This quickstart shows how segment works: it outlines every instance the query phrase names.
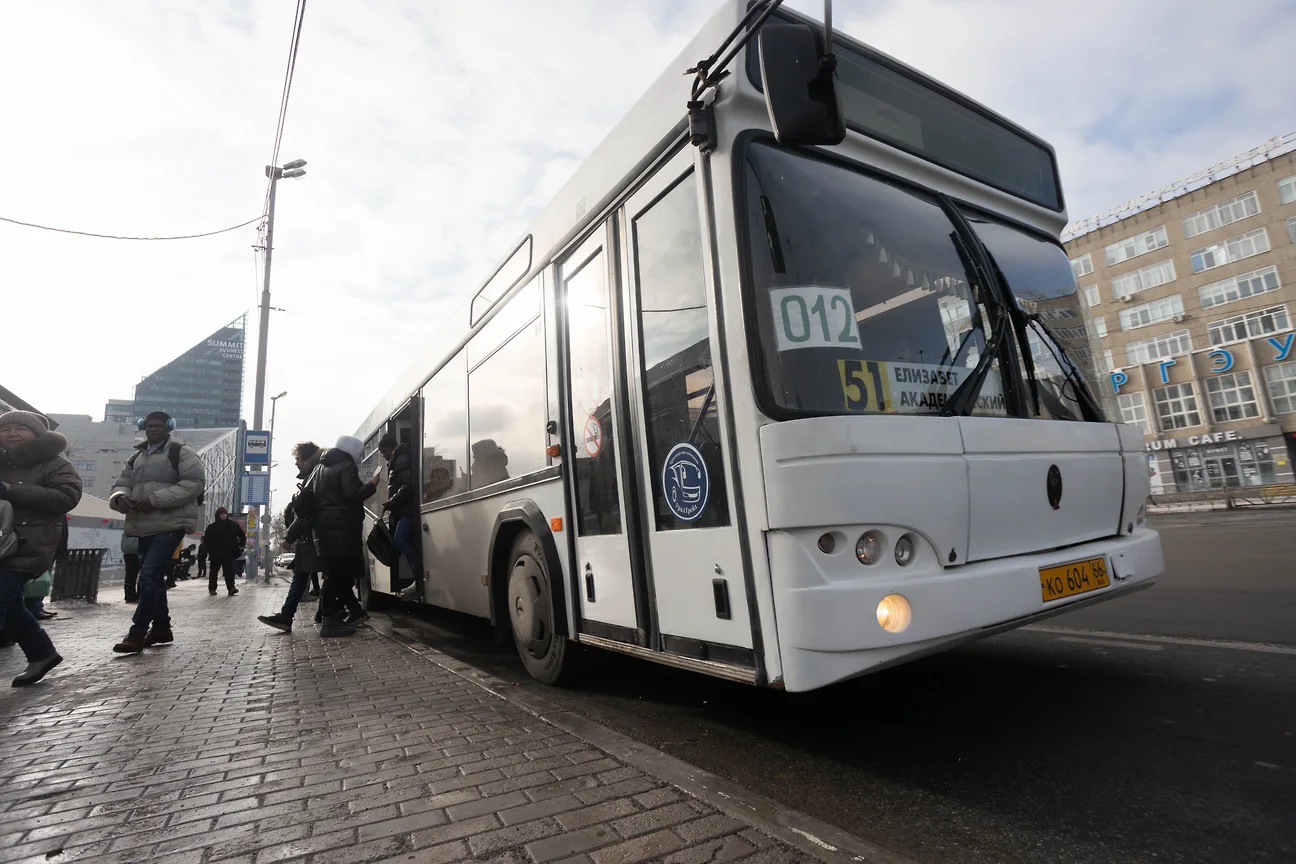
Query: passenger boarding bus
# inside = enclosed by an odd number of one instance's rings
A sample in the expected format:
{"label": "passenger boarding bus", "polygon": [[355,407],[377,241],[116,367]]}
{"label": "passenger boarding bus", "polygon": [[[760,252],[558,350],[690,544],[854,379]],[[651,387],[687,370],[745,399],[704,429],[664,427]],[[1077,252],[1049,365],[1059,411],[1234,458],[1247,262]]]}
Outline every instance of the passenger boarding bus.
{"label": "passenger boarding bus", "polygon": [[[427,350],[381,399],[357,434],[367,442],[364,474],[380,464],[379,436],[391,431],[411,450],[418,474],[422,572],[371,565],[367,589],[481,617],[511,631],[528,672],[544,682],[558,682],[580,643],[738,681],[798,691],[813,689],[1146,587],[1164,570],[1159,536],[1145,524],[1150,475],[1140,428],[1121,424],[1095,368],[1094,329],[1058,235],[1068,221],[1053,149],[1034,135],[906,65],[771,2],[727,1],[500,260],[426,343]],[[694,85],[684,73],[733,36],[728,75],[711,63]]]}

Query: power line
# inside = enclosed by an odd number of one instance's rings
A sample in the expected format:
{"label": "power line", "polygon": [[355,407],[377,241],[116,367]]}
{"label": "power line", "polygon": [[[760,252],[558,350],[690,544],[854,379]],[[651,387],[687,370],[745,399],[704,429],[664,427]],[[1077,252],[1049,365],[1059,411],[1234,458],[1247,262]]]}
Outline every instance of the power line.
{"label": "power line", "polygon": [[[286,121],[286,115],[300,41],[306,0],[299,0],[297,6],[292,30],[293,30],[285,73],[270,165],[278,166],[281,143]],[[268,184],[263,211],[267,210],[269,205],[269,184]]]}
{"label": "power line", "polygon": [[254,218],[232,226],[214,231],[194,234],[170,236],[129,236],[102,234],[48,226],[0,216],[0,221],[20,226],[60,233],[104,239],[139,241],[165,241],[195,239],[213,236],[232,231],[251,225],[263,219],[264,213]]}

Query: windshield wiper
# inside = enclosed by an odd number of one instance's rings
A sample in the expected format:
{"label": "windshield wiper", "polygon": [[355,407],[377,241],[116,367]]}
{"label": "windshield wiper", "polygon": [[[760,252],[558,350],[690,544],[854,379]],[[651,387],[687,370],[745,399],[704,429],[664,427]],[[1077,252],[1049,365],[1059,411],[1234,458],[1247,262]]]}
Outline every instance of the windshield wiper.
{"label": "windshield wiper", "polygon": [[1076,393],[1076,401],[1080,406],[1086,421],[1093,422],[1101,422],[1104,418],[1101,408],[1087,386],[1075,365],[1061,346],[1057,345],[1042,323],[1040,316],[1034,313],[1018,312],[1021,316],[1035,328],[1056,362],[1063,372],[1063,381],[1071,383]]}
{"label": "windshield wiper", "polygon": [[979,395],[986,377],[994,361],[998,356],[1004,333],[1008,330],[1008,315],[1003,306],[995,306],[995,311],[991,329],[991,336],[982,355],[972,372],[947,400],[939,415],[946,417],[963,415],[969,413]]}

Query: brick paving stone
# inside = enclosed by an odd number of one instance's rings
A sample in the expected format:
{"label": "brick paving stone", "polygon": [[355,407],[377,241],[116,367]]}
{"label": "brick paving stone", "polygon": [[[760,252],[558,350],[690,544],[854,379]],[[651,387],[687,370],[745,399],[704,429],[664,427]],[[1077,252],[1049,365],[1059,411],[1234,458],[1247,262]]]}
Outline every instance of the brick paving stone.
{"label": "brick paving stone", "polygon": [[[268,586],[247,581],[237,598],[210,597],[198,582],[182,583],[170,595],[177,642],[133,656],[114,655],[109,648],[128,627],[129,609],[120,604],[66,605],[50,631],[66,661],[40,685],[0,696],[0,862],[31,861],[192,864],[342,864],[450,862],[621,864],[657,859],[677,863],[743,860],[802,862],[808,858],[485,690],[366,627],[350,639],[320,640],[309,624],[309,604],[292,635],[279,634],[257,623],[254,616],[277,610],[287,586],[278,580]],[[0,677],[20,670],[20,654],[0,654]]]}

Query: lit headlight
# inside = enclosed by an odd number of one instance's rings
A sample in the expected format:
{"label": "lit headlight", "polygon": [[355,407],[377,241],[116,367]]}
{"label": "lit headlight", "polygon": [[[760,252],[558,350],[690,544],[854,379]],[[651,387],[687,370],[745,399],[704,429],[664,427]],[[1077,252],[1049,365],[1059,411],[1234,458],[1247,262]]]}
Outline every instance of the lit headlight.
{"label": "lit headlight", "polygon": [[912,619],[912,608],[904,596],[897,594],[891,594],[884,597],[878,604],[876,614],[879,625],[888,632],[899,633],[907,629]]}

